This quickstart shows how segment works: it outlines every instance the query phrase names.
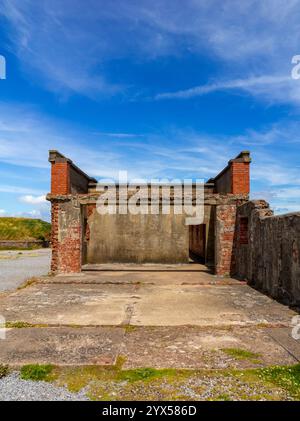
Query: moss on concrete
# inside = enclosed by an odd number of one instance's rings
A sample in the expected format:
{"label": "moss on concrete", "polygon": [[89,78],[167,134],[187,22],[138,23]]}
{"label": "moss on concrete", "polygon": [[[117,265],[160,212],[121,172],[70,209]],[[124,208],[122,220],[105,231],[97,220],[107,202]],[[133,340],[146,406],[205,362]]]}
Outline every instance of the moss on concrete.
{"label": "moss on concrete", "polygon": [[94,400],[214,400],[300,400],[300,365],[288,367],[273,367],[260,369],[242,370],[204,370],[172,369],[157,369],[149,367],[124,370],[119,360],[117,365],[111,366],[56,367],[52,373],[53,378],[58,385],[65,386],[71,391],[76,392],[85,387],[87,395]]}
{"label": "moss on concrete", "polygon": [[27,380],[32,380],[37,381],[41,380],[46,381],[51,381],[55,379],[55,376],[51,376],[54,368],[54,366],[52,365],[29,364],[23,366],[20,371],[21,377],[22,379]]}

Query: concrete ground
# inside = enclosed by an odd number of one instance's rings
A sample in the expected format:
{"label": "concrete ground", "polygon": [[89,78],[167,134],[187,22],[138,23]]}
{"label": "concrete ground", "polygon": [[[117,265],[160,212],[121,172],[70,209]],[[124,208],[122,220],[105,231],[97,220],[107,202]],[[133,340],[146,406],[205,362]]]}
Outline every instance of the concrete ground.
{"label": "concrete ground", "polygon": [[240,369],[295,364],[300,360],[300,343],[291,337],[291,319],[297,314],[287,307],[254,290],[244,283],[230,278],[220,278],[211,274],[206,267],[198,264],[161,266],[157,265],[114,265],[88,266],[82,274],[43,277],[25,288],[0,296],[0,314],[5,317],[7,325],[6,340],[1,341],[0,354],[0,363],[18,366],[29,363],[50,363],[63,366],[112,365],[122,360],[124,369],[141,367],[207,369],[236,368]]}
{"label": "concrete ground", "polygon": [[12,290],[16,288],[29,278],[37,276],[45,275],[49,272],[51,251],[50,249],[38,249],[36,250],[25,250],[20,251],[14,250],[4,251],[0,251],[0,291]]}

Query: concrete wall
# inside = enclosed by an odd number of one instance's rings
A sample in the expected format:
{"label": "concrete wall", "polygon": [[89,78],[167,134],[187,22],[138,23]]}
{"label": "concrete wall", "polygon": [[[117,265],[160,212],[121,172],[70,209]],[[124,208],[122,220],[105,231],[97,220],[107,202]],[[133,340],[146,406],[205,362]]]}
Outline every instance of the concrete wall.
{"label": "concrete wall", "polygon": [[171,263],[181,263],[188,262],[189,258],[189,245],[188,226],[185,225],[185,216],[172,214],[166,215],[134,215],[130,214],[124,215],[100,215],[96,210],[88,217],[88,240],[86,250],[86,263],[93,263],[120,262],[131,262],[139,263],[148,262]]}
{"label": "concrete wall", "polygon": [[[269,294],[273,297],[291,305],[300,305],[300,212],[276,216],[273,216],[268,204],[264,201],[252,201],[238,207],[236,228],[237,234],[236,265],[236,272],[238,277],[245,279],[256,288]],[[246,222],[244,218],[248,218],[248,229],[245,222]],[[246,228],[249,232],[245,232]]]}

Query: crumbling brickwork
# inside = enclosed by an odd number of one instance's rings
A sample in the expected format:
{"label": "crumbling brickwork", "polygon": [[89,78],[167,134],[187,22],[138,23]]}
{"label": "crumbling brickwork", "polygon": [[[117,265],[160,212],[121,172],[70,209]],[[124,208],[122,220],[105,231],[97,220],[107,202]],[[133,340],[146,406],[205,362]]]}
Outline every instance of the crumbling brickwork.
{"label": "crumbling brickwork", "polygon": [[223,205],[217,206],[216,211],[216,263],[215,270],[216,274],[221,275],[232,275],[235,271],[235,259],[236,237],[235,225],[236,223],[236,204],[230,205]]}
{"label": "crumbling brickwork", "polygon": [[57,198],[52,201],[52,255],[51,268],[52,272],[68,273],[81,272],[82,254],[82,228],[81,219],[80,204],[73,198],[67,199],[65,198],[61,199]]}

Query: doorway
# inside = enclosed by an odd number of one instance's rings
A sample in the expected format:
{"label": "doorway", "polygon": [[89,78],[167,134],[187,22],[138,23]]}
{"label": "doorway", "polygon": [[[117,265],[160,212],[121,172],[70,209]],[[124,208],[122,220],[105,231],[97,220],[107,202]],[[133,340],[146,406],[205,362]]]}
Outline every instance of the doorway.
{"label": "doorway", "polygon": [[206,253],[206,224],[201,224],[197,225],[189,225],[189,253],[190,261],[205,264],[206,258],[205,259]]}

